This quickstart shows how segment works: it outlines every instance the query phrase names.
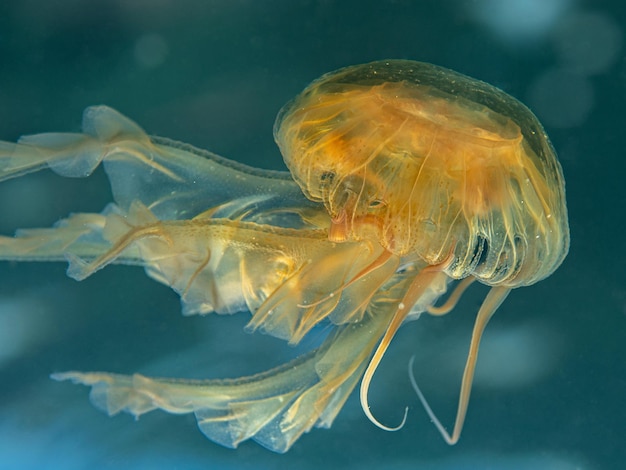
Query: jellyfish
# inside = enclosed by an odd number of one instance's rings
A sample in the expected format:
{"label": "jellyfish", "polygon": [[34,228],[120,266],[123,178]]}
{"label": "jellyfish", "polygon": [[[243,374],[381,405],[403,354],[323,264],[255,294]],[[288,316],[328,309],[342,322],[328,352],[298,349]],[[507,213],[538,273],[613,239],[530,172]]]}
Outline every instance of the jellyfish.
{"label": "jellyfish", "polygon": [[[368,389],[380,362],[399,327],[425,313],[442,316],[453,310],[465,289],[476,280],[491,287],[476,316],[465,367],[453,430],[449,434],[430,408],[412,373],[410,379],[422,404],[448,444],[457,443],[464,423],[481,337],[487,323],[512,289],[533,284],[554,273],[568,252],[569,236],[563,175],[555,153],[538,119],[521,103],[495,87],[444,68],[409,60],[389,60],[348,67],[322,76],[281,109],[273,133],[290,173],[254,169],[181,143],[147,135],[136,123],[103,105],[85,110],[82,134],[42,134],[24,137],[15,144],[0,142],[0,181],[46,168],[68,177],[87,177],[102,161],[111,184],[114,201],[98,214],[74,214],[48,229],[19,230],[14,237],[0,237],[0,259],[31,261],[69,261],[68,275],[80,281],[112,263],[143,266],[150,277],[173,288],[181,297],[184,314],[251,312],[248,331],[261,331],[297,344],[317,325],[325,322],[333,327],[319,347],[283,366],[253,376],[224,380],[189,381],[97,372],[59,372],[51,377],[91,386],[91,402],[111,415],[124,411],[137,416],[157,408],[173,413],[194,413],[201,431],[213,441],[232,448],[249,438],[274,451],[285,452],[311,427],[329,427],[360,379],[360,398],[365,415],[381,429],[394,430],[404,425],[388,426],[377,421],[368,404]],[[455,284],[443,303],[438,300]]]}

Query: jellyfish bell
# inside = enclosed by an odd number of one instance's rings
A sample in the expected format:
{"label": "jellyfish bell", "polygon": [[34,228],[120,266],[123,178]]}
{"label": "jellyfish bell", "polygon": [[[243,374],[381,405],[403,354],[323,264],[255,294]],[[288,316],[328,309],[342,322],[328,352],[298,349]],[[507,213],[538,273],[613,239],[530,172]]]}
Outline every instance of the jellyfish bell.
{"label": "jellyfish bell", "polygon": [[274,128],[275,138],[294,178],[309,199],[323,202],[332,218],[331,238],[359,240],[374,231],[385,249],[402,256],[416,256],[433,266],[450,259],[445,272],[455,280],[471,275],[487,284],[514,287],[532,284],[548,276],[560,265],[568,250],[569,237],[562,171],[553,148],[539,121],[522,103],[493,86],[441,67],[409,60],[387,60],[349,67],[327,74],[315,81],[280,111]]}
{"label": "jellyfish bell", "polygon": [[389,252],[402,258],[405,264],[416,259],[429,266],[418,272],[397,307],[396,313],[365,371],[361,386],[361,404],[369,420],[385,430],[395,430],[376,421],[366,399],[371,378],[399,326],[439,272],[443,272],[452,279],[464,279],[443,306],[429,308],[429,314],[445,314],[453,308],[461,293],[475,279],[492,286],[476,317],[462,382],[454,429],[449,434],[434,415],[411,374],[411,381],[422,404],[448,444],[458,442],[467,410],[479,345],[485,326],[513,287],[530,285],[550,275],[562,262],[570,246],[563,174],[554,150],[538,119],[519,101],[489,84],[435,65],[405,60],[388,60],[347,67],[320,77],[280,111],[274,127],[274,137],[294,178],[309,199],[324,203],[332,220],[328,236],[335,241],[374,238]]}

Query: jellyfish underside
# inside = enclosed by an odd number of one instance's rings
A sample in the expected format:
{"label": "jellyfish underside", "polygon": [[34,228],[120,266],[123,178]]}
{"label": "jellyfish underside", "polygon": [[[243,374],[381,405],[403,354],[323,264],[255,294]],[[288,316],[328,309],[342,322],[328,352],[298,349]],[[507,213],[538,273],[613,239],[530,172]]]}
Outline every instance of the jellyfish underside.
{"label": "jellyfish underside", "polygon": [[[14,238],[0,237],[0,259],[39,261],[69,260],[68,275],[80,281],[112,263],[142,265],[150,277],[173,288],[180,295],[184,314],[231,313],[246,310],[253,314],[247,329],[262,331],[296,344],[322,320],[334,326],[320,348],[271,371],[239,379],[194,381],[128,376],[98,372],[69,372],[54,374],[52,378],[90,385],[92,403],[112,415],[124,410],[136,416],[157,408],[173,413],[194,413],[205,436],[230,448],[250,438],[270,449],[282,453],[313,426],[329,427],[361,376],[360,400],[367,418],[384,430],[398,429],[378,423],[368,405],[368,390],[375,371],[399,326],[425,312],[441,316],[452,310],[468,285],[475,279],[492,286],[475,319],[453,431],[449,434],[433,414],[411,373],[411,381],[422,404],[448,444],[456,443],[463,427],[480,340],[486,324],[512,288],[532,284],[555,270],[567,252],[568,236],[561,170],[537,119],[513,98],[481,82],[426,64],[404,61],[388,61],[347,68],[320,78],[280,112],[274,134],[291,174],[253,169],[190,146],[146,135],[136,124],[107,107],[92,107],[85,110],[82,134],[42,134],[24,137],[16,144],[0,142],[0,181],[48,167],[62,176],[85,177],[102,161],[112,186],[114,202],[99,214],[74,214],[49,229],[19,230]],[[442,305],[435,306],[453,280],[461,280]],[[479,96],[496,96],[481,103]]]}

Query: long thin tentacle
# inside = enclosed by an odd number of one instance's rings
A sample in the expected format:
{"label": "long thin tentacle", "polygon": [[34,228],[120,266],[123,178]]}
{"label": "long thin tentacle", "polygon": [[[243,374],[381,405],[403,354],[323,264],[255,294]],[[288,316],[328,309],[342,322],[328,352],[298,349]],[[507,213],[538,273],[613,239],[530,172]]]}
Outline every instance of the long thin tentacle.
{"label": "long thin tentacle", "polygon": [[442,316],[450,312],[456,306],[462,295],[465,291],[475,280],[475,277],[469,276],[461,281],[455,288],[450,295],[446,301],[440,306],[431,306],[427,308],[427,312],[432,315],[437,316]]}
{"label": "long thin tentacle", "polygon": [[431,266],[423,270],[413,281],[407,290],[402,300],[398,303],[396,312],[392,320],[367,367],[362,380],[360,390],[360,399],[363,410],[368,419],[379,428],[388,431],[395,431],[401,429],[405,423],[408,411],[408,407],[406,408],[402,422],[397,427],[388,427],[379,422],[373,415],[369,407],[368,398],[369,387],[374,374],[395,334],[419,298],[429,287],[434,280],[441,272],[440,266]]}
{"label": "long thin tentacle", "polygon": [[456,417],[452,434],[448,433],[429,405],[425,397],[418,386],[413,373],[413,357],[409,363],[409,376],[413,387],[419,399],[430,418],[448,445],[453,445],[457,443],[461,434],[469,402],[480,342],[482,335],[487,324],[495,312],[510,292],[510,288],[502,286],[494,286],[489,292],[482,304],[477,315],[474,326],[468,355],[463,375]]}

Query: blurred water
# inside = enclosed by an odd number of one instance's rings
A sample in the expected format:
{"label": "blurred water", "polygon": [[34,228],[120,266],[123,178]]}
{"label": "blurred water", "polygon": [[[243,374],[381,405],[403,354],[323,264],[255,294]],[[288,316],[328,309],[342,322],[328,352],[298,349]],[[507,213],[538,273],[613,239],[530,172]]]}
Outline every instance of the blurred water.
{"label": "blurred water", "polygon": [[[277,468],[407,468],[588,469],[621,468],[626,456],[623,448],[626,344],[625,199],[622,183],[625,166],[623,136],[626,99],[625,12],[621,1],[517,0],[446,0],[438,2],[384,1],[272,1],[25,0],[0,2],[0,139],[13,140],[26,133],[77,130],[84,106],[106,103],[138,121],[149,133],[177,139],[259,167],[283,168],[271,132],[275,112],[311,80],[338,67],[383,58],[406,58],[436,63],[493,83],[526,102],[544,123],[560,156],[566,177],[572,236],[572,250],[561,270],[540,284],[513,292],[488,327],[463,438],[453,449],[443,443],[412,394],[405,367],[415,353],[417,379],[446,423],[451,423],[473,315],[485,290],[476,287],[448,318],[426,318],[402,328],[373,383],[371,403],[381,421],[399,421],[406,403],[411,407],[407,426],[397,433],[386,433],[369,424],[353,396],[330,430],[313,430],[282,457],[248,442],[233,452],[203,438],[192,417],[153,412],[135,422],[128,415],[109,418],[89,405],[86,389],[47,379],[51,372],[70,369],[196,377],[236,376],[277,365],[295,352],[276,339],[241,332],[247,316],[181,318],[177,295],[146,278],[139,268],[110,267],[80,284],[66,278],[63,265],[0,264],[0,468]],[[99,211],[110,198],[102,172],[87,180],[64,180],[46,173],[0,184],[0,232],[10,235],[16,227],[47,226],[72,211]]]}

